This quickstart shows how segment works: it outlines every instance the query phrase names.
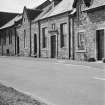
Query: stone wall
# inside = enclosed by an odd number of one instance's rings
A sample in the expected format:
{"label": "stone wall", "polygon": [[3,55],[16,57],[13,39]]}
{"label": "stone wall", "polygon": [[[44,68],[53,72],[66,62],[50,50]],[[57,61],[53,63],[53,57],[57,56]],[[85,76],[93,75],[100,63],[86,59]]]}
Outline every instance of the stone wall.
{"label": "stone wall", "polygon": [[[24,56],[29,56],[30,54],[30,28],[29,24],[24,24],[26,25],[23,25],[18,28],[17,29],[17,34],[19,37],[20,53],[19,55]],[[24,29],[26,32],[25,43],[25,47],[24,44]]]}
{"label": "stone wall", "polygon": [[[65,13],[63,14],[49,18],[42,20],[40,24],[41,24],[41,40],[40,38],[41,44],[41,57],[46,57],[50,58],[51,56],[51,36],[56,35],[56,58],[60,58],[67,59],[69,58],[69,23],[68,19],[69,21],[68,17],[68,13]],[[68,27],[67,31],[68,30],[65,40],[66,38],[66,43],[65,47],[61,48],[60,37],[61,34],[60,29],[60,25],[63,23],[67,23],[67,29]],[[42,48],[42,28],[45,28],[43,27],[47,27],[47,32],[48,30],[47,37],[47,48]],[[52,24],[55,24],[55,31],[53,30],[52,29]]]}
{"label": "stone wall", "polygon": [[[18,55],[25,56],[30,56],[30,28],[31,24],[30,26],[30,21],[29,21],[25,12],[23,13],[24,19],[22,20],[22,24],[18,27],[17,27],[16,31],[17,29],[17,36],[19,36],[19,40],[20,54]],[[26,33],[25,38],[25,42],[24,42],[24,33],[25,35]],[[25,43],[25,45],[24,47],[24,43]],[[25,33],[24,32],[25,30]]]}
{"label": "stone wall", "polygon": [[[15,55],[15,31],[14,26],[13,28],[5,29],[2,31],[2,36],[0,48],[0,55],[4,55],[13,56]],[[12,43],[9,43],[9,33],[11,30],[12,39]],[[3,38],[5,33],[6,37],[6,42],[4,45],[4,39]]]}
{"label": "stone wall", "polygon": [[[99,8],[101,9],[91,10],[87,12],[86,11],[84,12],[80,12],[82,13],[80,17],[79,15],[79,20],[80,22],[78,26],[78,20],[77,15],[75,15],[74,22],[74,29],[75,45],[75,59],[78,60],[88,60],[89,58],[93,58],[97,59],[97,46],[96,42],[97,44],[96,37],[96,30],[100,30],[103,29],[105,30],[105,9],[103,8]],[[84,32],[85,34],[85,48],[84,52],[83,50],[79,51],[81,50],[78,50],[78,32]],[[105,34],[104,35],[104,44],[105,42]],[[105,45],[104,48],[105,50]],[[105,33],[105,31],[103,32]],[[105,57],[105,54],[104,55]]]}
{"label": "stone wall", "polygon": [[[36,23],[32,23],[31,28],[31,41],[32,51],[31,56],[39,57],[39,52],[40,54],[39,49],[39,26],[38,22],[34,22]],[[36,34],[37,40],[37,53],[34,52],[34,38]]]}

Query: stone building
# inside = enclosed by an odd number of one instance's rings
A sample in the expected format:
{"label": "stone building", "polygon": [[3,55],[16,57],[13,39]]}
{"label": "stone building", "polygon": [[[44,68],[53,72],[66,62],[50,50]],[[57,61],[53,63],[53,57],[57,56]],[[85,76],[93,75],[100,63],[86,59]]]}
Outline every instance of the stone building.
{"label": "stone building", "polygon": [[[14,18],[8,22],[0,28],[0,39],[1,43],[0,50],[2,55],[12,55],[27,56],[31,56],[32,54],[32,48],[31,46],[33,45],[32,42],[33,39],[31,38],[32,34],[32,33],[36,27],[32,27],[33,21],[39,14],[43,12],[43,9],[47,7],[51,2],[48,0],[46,0],[46,1],[37,7],[32,9],[31,9],[24,7],[23,12],[21,15],[18,15]],[[39,29],[38,30],[39,32]]]}
{"label": "stone building", "polygon": [[[22,56],[33,56],[33,45],[32,47],[33,43],[32,45],[33,41],[33,34],[35,34],[35,32],[33,31],[38,30],[38,31],[40,30],[36,28],[38,28],[37,24],[35,24],[34,22],[35,18],[39,16],[43,11],[43,9],[47,7],[49,4],[50,6],[50,2],[51,1],[47,0],[46,1],[37,7],[32,9],[31,9],[24,7],[24,9],[22,15],[22,21],[20,25],[19,24],[19,28],[17,25],[17,34],[18,34],[20,39],[19,40],[19,46],[20,44],[19,50],[20,48],[19,55]],[[38,43],[36,42],[38,41],[34,42],[34,43]],[[36,44],[36,48],[38,48],[37,46]],[[37,27],[35,27],[36,25]],[[34,26],[33,24],[34,23]]]}
{"label": "stone building", "polygon": [[97,60],[103,60],[101,59],[105,58],[105,1],[103,0],[74,0],[74,2],[73,7],[76,8],[77,12],[75,14],[73,18],[74,30],[74,40],[75,58],[77,60],[87,60],[91,58],[95,58]]}
{"label": "stone building", "polygon": [[9,55],[13,56],[17,54],[16,43],[16,37],[17,39],[16,33],[16,29],[14,23],[15,22],[21,19],[21,15],[18,15],[10,21],[8,22],[0,28],[0,55]]}
{"label": "stone building", "polygon": [[27,56],[31,56],[45,58],[56,58],[67,59],[84,60],[88,60],[91,58],[93,58],[97,60],[102,60],[105,56],[105,4],[104,0],[51,0],[53,1],[46,0],[45,2],[38,6],[32,9],[27,9],[29,8],[24,7],[22,15],[18,15],[10,21],[8,22],[0,28],[0,54],[3,55],[14,55]]}
{"label": "stone building", "polygon": [[40,24],[40,54],[42,58],[58,58],[67,59],[71,58],[71,52],[72,52],[70,44],[71,44],[70,27],[69,14],[71,13],[72,9],[72,1],[68,0],[53,0],[52,3],[53,5],[52,9],[39,20]]}
{"label": "stone building", "polygon": [[16,30],[19,37],[19,43],[20,41],[19,46],[20,44],[19,48],[20,50],[19,55],[26,56],[31,56],[31,23],[35,17],[37,17],[41,12],[41,10],[33,9],[29,9],[25,7],[24,8],[22,16],[22,21],[19,27],[17,27],[17,30]]}
{"label": "stone building", "polygon": [[40,9],[42,11],[31,23],[31,29],[32,27],[31,32],[31,41],[32,51],[31,56],[38,57],[40,57],[40,18],[42,17],[50,11],[52,7],[52,3],[48,0],[41,5],[37,7],[36,8],[36,9]]}
{"label": "stone building", "polygon": [[16,13],[6,12],[1,12],[0,10],[0,27],[1,27],[14,18],[18,15],[20,14]]}

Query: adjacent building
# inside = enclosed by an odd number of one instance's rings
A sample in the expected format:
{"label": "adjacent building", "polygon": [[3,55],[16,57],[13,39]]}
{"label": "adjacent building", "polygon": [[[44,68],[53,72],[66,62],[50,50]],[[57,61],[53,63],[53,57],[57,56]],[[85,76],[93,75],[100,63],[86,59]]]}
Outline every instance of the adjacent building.
{"label": "adjacent building", "polygon": [[72,1],[68,0],[64,1],[66,0],[54,0],[52,1],[53,7],[47,14],[45,14],[40,20],[40,47],[41,47],[40,49],[41,57],[46,58],[53,58],[70,59],[71,57],[71,53],[72,51],[70,46],[69,45],[71,44],[70,27],[69,14],[71,13],[72,9]]}
{"label": "adjacent building", "polygon": [[73,7],[76,8],[77,12],[75,14],[73,19],[74,29],[74,37],[75,57],[76,60],[87,60],[91,58],[95,58],[97,60],[103,60],[101,59],[105,58],[105,1],[103,0],[74,0],[74,4]]}
{"label": "adjacent building", "polygon": [[16,33],[15,22],[21,19],[21,15],[20,14],[18,15],[10,21],[5,24],[5,25],[0,28],[0,55],[5,55],[12,56],[17,55],[17,38]]}

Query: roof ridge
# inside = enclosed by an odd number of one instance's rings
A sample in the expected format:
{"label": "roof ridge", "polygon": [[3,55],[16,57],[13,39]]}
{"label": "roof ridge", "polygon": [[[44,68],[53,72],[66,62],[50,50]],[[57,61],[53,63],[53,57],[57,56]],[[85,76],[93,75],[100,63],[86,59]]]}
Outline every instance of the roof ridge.
{"label": "roof ridge", "polygon": [[22,15],[17,15],[9,21],[7,23],[0,27],[0,30],[3,29],[7,28],[14,25],[15,21],[19,21],[22,17]]}

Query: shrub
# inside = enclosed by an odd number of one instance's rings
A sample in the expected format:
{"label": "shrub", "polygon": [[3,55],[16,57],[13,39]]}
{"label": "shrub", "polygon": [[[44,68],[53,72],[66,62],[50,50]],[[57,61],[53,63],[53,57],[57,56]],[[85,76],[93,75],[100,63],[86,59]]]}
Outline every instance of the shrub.
{"label": "shrub", "polygon": [[105,63],[105,58],[103,58],[103,63]]}
{"label": "shrub", "polygon": [[89,57],[88,62],[95,62],[97,60],[94,58],[90,58]]}

